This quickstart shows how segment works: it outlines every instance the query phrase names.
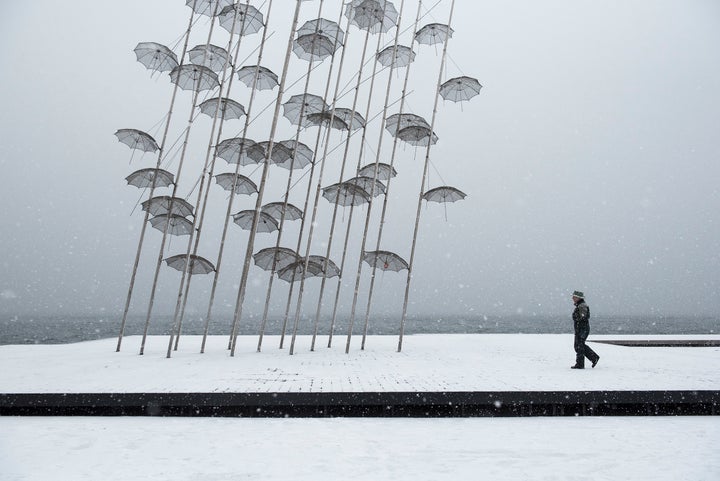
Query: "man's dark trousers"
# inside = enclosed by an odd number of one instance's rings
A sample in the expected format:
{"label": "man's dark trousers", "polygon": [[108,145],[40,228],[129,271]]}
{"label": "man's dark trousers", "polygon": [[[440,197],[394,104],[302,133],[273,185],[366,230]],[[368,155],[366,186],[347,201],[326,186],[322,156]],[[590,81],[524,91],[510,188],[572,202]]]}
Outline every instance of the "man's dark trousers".
{"label": "man's dark trousers", "polygon": [[599,359],[599,357],[585,342],[590,333],[589,324],[578,326],[575,331],[574,346],[576,353],[576,366],[580,367],[584,367],[584,361],[586,356],[593,363]]}

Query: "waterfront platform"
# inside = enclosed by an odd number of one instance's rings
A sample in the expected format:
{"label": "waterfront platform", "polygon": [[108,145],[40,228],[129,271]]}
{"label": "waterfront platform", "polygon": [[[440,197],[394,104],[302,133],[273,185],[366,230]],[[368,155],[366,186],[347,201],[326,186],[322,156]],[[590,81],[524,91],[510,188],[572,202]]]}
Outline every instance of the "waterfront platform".
{"label": "waterfront platform", "polygon": [[168,337],[148,337],[144,356],[139,355],[140,336],[126,337],[121,352],[115,352],[116,339],[57,345],[0,345],[0,413],[4,415],[170,415],[197,416],[413,416],[661,415],[692,414],[717,415],[720,411],[720,335],[666,336],[591,336],[590,344],[602,357],[595,369],[571,370],[574,359],[571,335],[531,334],[430,334],[406,336],[401,353],[397,353],[396,336],[369,336],[364,350],[360,349],[360,336],[353,337],[349,354],[345,353],[345,336],[336,336],[330,349],[326,337],[318,337],[315,351],[310,351],[310,336],[298,337],[292,357],[288,352],[289,337],[279,350],[279,336],[266,336],[261,353],[257,351],[257,336],[240,336],[235,356],[230,357],[225,336],[211,336],[204,354],[199,353],[200,337],[181,337],[179,348],[169,360],[166,356]]}

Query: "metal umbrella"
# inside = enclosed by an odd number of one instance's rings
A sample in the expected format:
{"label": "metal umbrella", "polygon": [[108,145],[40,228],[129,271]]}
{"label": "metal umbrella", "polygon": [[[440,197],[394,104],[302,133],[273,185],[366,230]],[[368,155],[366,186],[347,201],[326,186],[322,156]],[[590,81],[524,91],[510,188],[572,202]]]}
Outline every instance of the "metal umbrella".
{"label": "metal umbrella", "polygon": [[303,214],[302,210],[292,204],[281,202],[272,202],[265,205],[260,210],[270,215],[279,222],[282,217],[284,211],[284,221],[290,221],[297,220],[302,218]]}
{"label": "metal umbrella", "polygon": [[376,57],[379,63],[385,67],[400,68],[405,67],[410,63],[414,61],[416,55],[414,51],[409,47],[398,45],[397,48],[390,46],[379,52]]}
{"label": "metal umbrella", "polygon": [[442,186],[440,187],[434,188],[424,193],[422,197],[424,200],[441,203],[454,202],[459,200],[463,200],[466,196],[466,194],[456,188],[448,186]]}
{"label": "metal umbrella", "polygon": [[233,173],[222,173],[215,176],[216,183],[221,186],[224,190],[232,192],[237,195],[251,195],[258,192],[258,188],[252,180],[245,176]]}
{"label": "metal umbrella", "polygon": [[384,0],[354,0],[348,4],[345,15],[350,19],[350,23],[362,30],[366,30],[372,33],[385,33],[397,24],[398,13],[394,6],[390,1]]}
{"label": "metal umbrella", "polygon": [[138,62],[144,65],[147,69],[159,72],[169,71],[178,66],[178,62],[176,54],[166,46],[155,42],[140,42],[134,50]]}
{"label": "metal umbrella", "polygon": [[278,76],[269,69],[261,66],[244,66],[236,71],[239,80],[249,87],[252,87],[256,71],[258,75],[255,85],[255,90],[271,90],[278,86]]}
{"label": "metal umbrella", "polygon": [[186,5],[192,8],[195,13],[207,16],[212,16],[221,9],[233,4],[233,0],[186,0]]}
{"label": "metal umbrella", "polygon": [[193,230],[193,223],[181,215],[173,214],[159,214],[149,220],[153,228],[157,229],[163,232],[167,231],[168,234],[178,236],[191,234]]}
{"label": "metal umbrella", "polygon": [[[233,215],[233,222],[245,230],[251,230],[255,215],[255,210],[243,210]],[[263,232],[268,233],[273,232],[279,229],[277,221],[270,215],[260,211],[257,227],[257,232]]]}
{"label": "metal umbrella", "polygon": [[299,36],[294,42],[293,51],[297,57],[303,60],[312,62],[317,61],[321,61],[335,53],[337,44],[333,40],[322,34],[311,33],[306,35]]}
{"label": "metal umbrella", "polygon": [[228,98],[220,98],[216,97],[204,101],[199,106],[201,112],[213,118],[218,109],[218,103],[219,105],[219,111],[221,116],[224,120],[239,119],[246,115],[243,105],[238,102]]}
{"label": "metal umbrella", "polygon": [[404,113],[400,114],[393,114],[386,119],[385,127],[391,135],[396,136],[397,132],[405,127],[416,126],[424,127],[430,129],[429,123],[422,117],[414,114]]}
{"label": "metal umbrella", "polygon": [[203,257],[191,254],[181,254],[173,256],[164,259],[167,265],[179,271],[184,271],[186,267],[189,258],[190,263],[188,271],[189,274],[207,274],[214,271],[215,269],[212,263]]}
{"label": "metal umbrella", "polygon": [[322,111],[324,112],[311,113],[305,116],[307,124],[306,126],[313,126],[333,128],[337,130],[349,130],[348,124],[341,119],[334,115],[333,115],[331,111]]}
{"label": "metal umbrella", "polygon": [[[248,35],[256,33],[264,27],[264,19],[262,14],[256,7],[242,3],[236,3],[236,4],[225,6],[218,15],[220,25],[229,32],[233,32],[237,35]],[[233,29],[233,23],[235,24]]]}
{"label": "metal umbrella", "polygon": [[391,165],[383,163],[371,163],[359,169],[358,172],[359,176],[373,177],[377,165],[377,179],[381,181],[387,181],[397,175],[397,171]]}
{"label": "metal umbrella", "polygon": [[173,184],[174,177],[172,173],[162,169],[150,168],[145,168],[136,171],[127,176],[126,179],[128,185],[132,185],[139,188],[147,188],[152,187],[154,180],[156,188],[161,187],[166,187]]}
{"label": "metal umbrella", "polygon": [[141,207],[143,211],[147,211],[151,215],[156,216],[166,214],[170,211],[170,204],[172,204],[172,214],[176,214],[185,217],[193,215],[193,207],[190,203],[183,199],[178,197],[164,196],[157,196],[143,202],[142,202]]}
{"label": "metal umbrella", "polygon": [[458,102],[467,101],[479,94],[482,86],[477,79],[465,76],[453,78],[441,84],[439,92],[443,99]]}
{"label": "metal umbrella", "polygon": [[337,48],[344,43],[344,33],[341,27],[335,22],[322,18],[308,21],[297,30],[297,36],[300,37],[305,35],[314,34],[322,35],[334,42],[337,42]]}
{"label": "metal umbrella", "polygon": [[324,100],[319,96],[305,93],[292,96],[289,100],[282,105],[283,109],[283,115],[293,124],[307,126],[306,119],[301,118],[301,113],[305,118],[308,114],[315,113],[319,113],[325,111],[328,107]]}
{"label": "metal umbrella", "polygon": [[452,37],[454,30],[450,27],[448,25],[436,23],[432,23],[424,26],[415,34],[415,40],[421,44],[433,45],[445,42],[447,39]]}
{"label": "metal umbrella", "polygon": [[363,253],[363,260],[371,266],[377,268],[387,271],[388,270],[396,272],[408,269],[408,263],[395,253],[388,251],[378,250],[376,251],[367,251]]}
{"label": "metal umbrella", "polygon": [[319,255],[311,255],[308,257],[310,262],[319,263],[322,267],[322,277],[329,278],[336,277],[340,275],[340,270],[338,266],[331,260],[326,257]]}
{"label": "metal umbrella", "polygon": [[191,63],[193,64],[207,67],[214,72],[222,72],[226,65],[232,64],[232,60],[230,55],[224,48],[210,44],[201,44],[188,51],[188,55]]}
{"label": "metal umbrella", "polygon": [[120,142],[126,144],[132,149],[141,150],[145,152],[155,152],[160,148],[152,136],[142,131],[135,129],[119,129],[114,134]]}
{"label": "metal umbrella", "polygon": [[337,183],[322,189],[324,197],[332,203],[336,203],[342,206],[356,206],[371,202],[370,201],[370,194],[362,188],[355,185],[342,182],[343,183]]}
{"label": "metal umbrella", "polygon": [[345,183],[355,185],[361,188],[369,194],[372,192],[373,198],[386,193],[386,188],[384,184],[378,180],[374,180],[373,177],[365,176],[358,176],[347,180]]}
{"label": "metal umbrella", "polygon": [[[292,150],[279,142],[273,142],[273,146],[269,162],[271,164],[283,165],[292,159]],[[256,144],[256,148],[262,150],[263,155],[263,159],[267,157],[270,141],[264,141]]]}
{"label": "metal umbrella", "polygon": [[290,140],[284,140],[279,142],[279,144],[288,149],[291,153],[291,157],[285,162],[275,162],[276,165],[289,169],[291,165],[293,169],[302,169],[313,162],[313,151],[308,146],[301,142],[292,139]]}
{"label": "metal umbrella", "polygon": [[361,114],[348,108],[335,108],[335,117],[340,119],[347,124],[349,130],[353,131],[361,128],[365,126],[365,120]]}
{"label": "metal umbrella", "polygon": [[260,149],[256,148],[256,142],[250,139],[239,137],[222,140],[216,147],[216,155],[221,158],[232,164],[239,164],[244,166],[248,165],[257,164],[263,161],[264,157],[264,152]]}
{"label": "metal umbrella", "polygon": [[277,274],[279,278],[288,282],[300,281],[304,278],[323,276],[323,267],[319,262],[307,261],[307,268],[306,268],[304,259],[301,259],[277,271]]}
{"label": "metal umbrella", "polygon": [[410,126],[402,129],[397,132],[397,138],[415,146],[426,146],[429,144],[434,145],[438,140],[438,136],[435,134],[428,128],[421,126]]}
{"label": "metal umbrella", "polygon": [[185,64],[174,68],[170,73],[171,81],[184,90],[195,90],[200,91],[213,89],[219,86],[219,80],[217,74],[210,69],[204,66],[191,64]]}
{"label": "metal umbrella", "polygon": [[282,247],[272,247],[259,250],[253,257],[255,264],[262,269],[268,271],[273,269],[273,263],[276,270],[280,270],[298,261],[299,257],[296,252],[291,249]]}

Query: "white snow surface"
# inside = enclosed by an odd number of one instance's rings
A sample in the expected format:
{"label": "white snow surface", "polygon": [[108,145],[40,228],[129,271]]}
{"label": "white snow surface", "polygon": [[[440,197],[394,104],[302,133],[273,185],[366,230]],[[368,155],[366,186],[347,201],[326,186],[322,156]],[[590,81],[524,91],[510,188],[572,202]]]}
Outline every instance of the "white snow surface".
{"label": "white snow surface", "polygon": [[[402,352],[397,353],[397,336],[370,336],[364,350],[359,349],[359,336],[353,339],[350,352],[345,354],[345,337],[336,337],[332,348],[327,348],[327,338],[319,338],[315,351],[309,351],[310,337],[298,337],[293,356],[288,354],[289,338],[281,351],[278,336],[265,337],[262,352],[256,352],[257,337],[239,337],[235,356],[230,357],[225,336],[210,336],[205,354],[199,354],[200,337],[181,337],[179,350],[166,358],[168,337],[148,337],[144,356],[138,355],[141,338],[137,336],[124,338],[121,352],[115,352],[116,339],[108,339],[60,345],[0,345],[0,392],[10,393],[153,392],[353,392],[444,391],[564,391],[622,390],[720,390],[720,347],[630,347],[589,343],[601,357],[597,368],[580,371],[568,369],[574,362],[573,339],[572,335],[528,334],[429,334],[406,336]],[[623,339],[720,339],[720,336],[623,336]],[[607,339],[613,336],[594,336]]]}

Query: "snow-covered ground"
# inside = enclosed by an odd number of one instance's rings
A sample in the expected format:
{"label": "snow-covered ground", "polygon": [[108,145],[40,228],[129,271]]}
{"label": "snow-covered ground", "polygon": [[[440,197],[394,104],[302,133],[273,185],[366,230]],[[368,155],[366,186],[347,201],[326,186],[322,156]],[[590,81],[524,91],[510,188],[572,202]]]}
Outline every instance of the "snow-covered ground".
{"label": "snow-covered ground", "polygon": [[[149,337],[144,356],[138,356],[140,337],[127,337],[120,353],[115,352],[116,339],[110,339],[62,345],[0,345],[0,392],[10,393],[75,392],[354,392],[433,391],[576,391],[601,390],[720,390],[720,347],[630,347],[590,343],[602,358],[596,368],[582,371],[570,370],[574,357],[571,335],[529,334],[490,334],[484,335],[433,334],[406,336],[402,353],[396,353],[397,338],[393,336],[369,336],[365,350],[359,350],[360,337],[354,338],[349,355],[344,352],[345,338],[337,337],[329,350],[323,337],[315,351],[309,351],[310,337],[298,337],[294,356],[288,355],[288,339],[283,350],[278,349],[279,338],[271,335],[265,339],[262,352],[256,353],[257,337],[240,337],[235,357],[229,357],[225,336],[210,337],[205,354],[199,354],[200,338],[190,336],[181,338],[180,348],[170,359],[166,359],[167,337]],[[675,339],[720,339],[719,335],[709,336],[664,336]],[[622,336],[626,338],[645,339],[651,336]],[[595,336],[606,339],[612,336]]]}
{"label": "snow-covered ground", "polygon": [[4,481],[89,480],[228,480],[251,479],[272,481],[301,480],[415,480],[502,480],[715,481],[720,479],[720,417],[684,417],[400,419],[361,418],[305,419],[161,418],[0,418],[0,478]]}

